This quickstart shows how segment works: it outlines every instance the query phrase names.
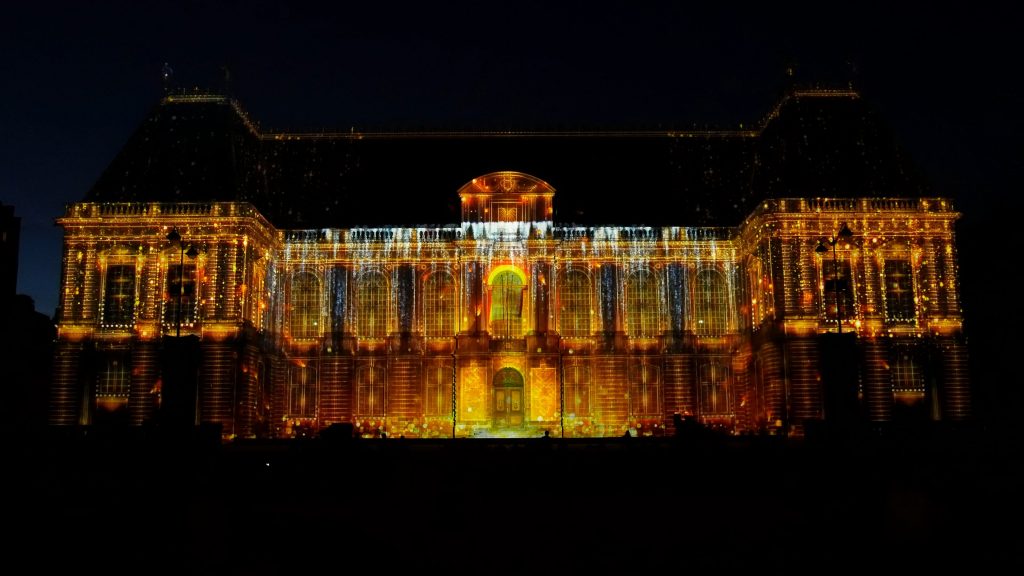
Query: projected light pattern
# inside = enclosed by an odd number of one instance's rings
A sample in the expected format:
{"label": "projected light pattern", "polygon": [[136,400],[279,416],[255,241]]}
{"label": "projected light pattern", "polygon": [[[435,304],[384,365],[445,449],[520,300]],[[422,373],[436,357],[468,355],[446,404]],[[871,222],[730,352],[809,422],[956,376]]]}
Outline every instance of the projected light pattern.
{"label": "projected light pattern", "polygon": [[[463,223],[453,226],[295,230],[277,230],[247,203],[78,203],[59,222],[67,233],[51,421],[56,424],[96,423],[112,410],[126,410],[136,426],[157,414],[162,374],[153,357],[161,338],[173,335],[165,319],[172,274],[181,274],[163,236],[176,228],[200,250],[185,279],[190,282],[181,334],[198,336],[199,421],[220,423],[226,436],[307,437],[334,423],[351,423],[357,435],[369,437],[498,437],[663,435],[672,433],[676,414],[731,432],[799,433],[804,425],[826,416],[817,336],[837,330],[834,286],[844,290],[842,329],[857,335],[861,366],[856,384],[868,418],[881,422],[893,417],[893,402],[937,406],[938,418],[963,419],[971,413],[961,327],[953,223],[959,216],[944,199],[781,199],[766,201],[736,227],[561,227],[550,221],[554,191],[547,183],[523,173],[499,172],[477,178],[461,189]],[[835,246],[837,267],[814,248],[845,223],[854,237]],[[85,378],[89,366],[115,366]]]}

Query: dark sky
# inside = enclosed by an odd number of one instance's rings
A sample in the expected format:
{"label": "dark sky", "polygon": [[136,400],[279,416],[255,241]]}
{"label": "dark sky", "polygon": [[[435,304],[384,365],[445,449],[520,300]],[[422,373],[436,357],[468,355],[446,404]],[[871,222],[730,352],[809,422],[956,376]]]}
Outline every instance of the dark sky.
{"label": "dark sky", "polygon": [[[1022,99],[1016,14],[974,7],[946,12],[933,9],[873,8],[859,2],[823,8],[824,2],[786,9],[731,6],[693,8],[681,2],[639,3],[551,2],[555,8],[527,2],[411,3],[374,2],[355,9],[269,1],[185,2],[17,2],[5,7],[0,26],[0,197],[23,218],[19,292],[32,295],[40,312],[53,314],[59,285],[61,231],[53,225],[66,203],[81,199],[161,95],[160,71],[169,62],[177,85],[224,89],[223,67],[231,72],[230,90],[262,127],[281,130],[371,128],[550,127],[612,128],[703,125],[725,127],[756,123],[775,102],[785,86],[784,69],[793,65],[798,82],[829,84],[853,82],[882,116],[939,193],[956,198],[964,214],[962,240],[981,230],[999,231],[1016,198],[1024,147],[1020,144]],[[964,265],[967,273],[988,274],[988,267]],[[1018,246],[1020,233],[998,237]]]}

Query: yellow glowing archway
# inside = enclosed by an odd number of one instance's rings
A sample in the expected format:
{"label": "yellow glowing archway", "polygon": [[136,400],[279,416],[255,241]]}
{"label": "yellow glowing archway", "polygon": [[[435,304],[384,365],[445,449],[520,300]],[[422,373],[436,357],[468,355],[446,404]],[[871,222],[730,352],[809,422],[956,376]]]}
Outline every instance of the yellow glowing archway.
{"label": "yellow glowing archway", "polygon": [[488,286],[494,284],[494,279],[503,272],[510,271],[514,273],[520,280],[524,286],[527,284],[527,275],[519,268],[510,264],[505,264],[494,267],[488,275],[487,282]]}
{"label": "yellow glowing archway", "polygon": [[493,337],[508,339],[521,337],[524,329],[523,323],[528,305],[525,297],[527,288],[525,273],[520,269],[511,265],[501,265],[494,268],[488,276],[488,307],[487,311],[488,329]]}

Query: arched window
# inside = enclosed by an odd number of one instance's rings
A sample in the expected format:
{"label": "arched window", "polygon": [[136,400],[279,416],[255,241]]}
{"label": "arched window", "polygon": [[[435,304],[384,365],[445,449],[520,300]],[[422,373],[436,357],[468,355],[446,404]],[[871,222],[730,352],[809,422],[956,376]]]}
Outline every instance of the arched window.
{"label": "arched window", "polygon": [[562,337],[586,337],[590,335],[591,331],[592,288],[589,276],[584,272],[576,270],[569,270],[566,275],[561,287],[560,302],[561,306],[560,329]]}
{"label": "arched window", "polygon": [[696,334],[702,336],[721,336],[728,330],[728,292],[726,280],[719,271],[711,269],[704,269],[697,274],[695,287],[693,329]]}
{"label": "arched window", "polygon": [[357,313],[357,329],[359,337],[368,338],[382,338],[387,336],[388,328],[388,281],[382,272],[372,271],[363,274],[359,279],[357,291],[358,304]]}
{"label": "arched window", "polygon": [[103,316],[103,327],[124,328],[134,326],[135,322],[134,314],[135,306],[135,265],[108,265],[104,281]]}
{"label": "arched window", "polygon": [[445,271],[431,273],[424,282],[423,291],[423,304],[424,334],[426,338],[449,338],[454,334],[455,304],[456,292],[454,288],[454,280],[451,274]]}
{"label": "arched window", "polygon": [[524,284],[519,275],[509,269],[497,274],[491,282],[490,332],[495,338],[519,338],[522,334],[522,315]]}
{"label": "arched window", "polygon": [[320,281],[313,273],[303,272],[294,275],[292,279],[290,328],[292,338],[298,339],[307,338],[314,338],[319,335],[320,313],[321,309],[320,298]]}
{"label": "arched window", "polygon": [[638,271],[629,276],[626,286],[627,314],[627,329],[629,336],[636,338],[648,338],[657,336],[659,331],[658,296],[657,281],[653,274],[647,271]]}

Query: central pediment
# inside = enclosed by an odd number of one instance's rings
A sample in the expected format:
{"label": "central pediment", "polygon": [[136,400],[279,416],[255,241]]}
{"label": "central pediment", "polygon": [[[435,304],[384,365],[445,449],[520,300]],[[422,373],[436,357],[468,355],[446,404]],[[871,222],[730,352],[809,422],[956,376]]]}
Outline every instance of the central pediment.
{"label": "central pediment", "polygon": [[546,182],[528,174],[511,171],[502,171],[488,174],[474,178],[459,189],[462,207],[462,222],[539,222],[552,220],[554,189]]}

